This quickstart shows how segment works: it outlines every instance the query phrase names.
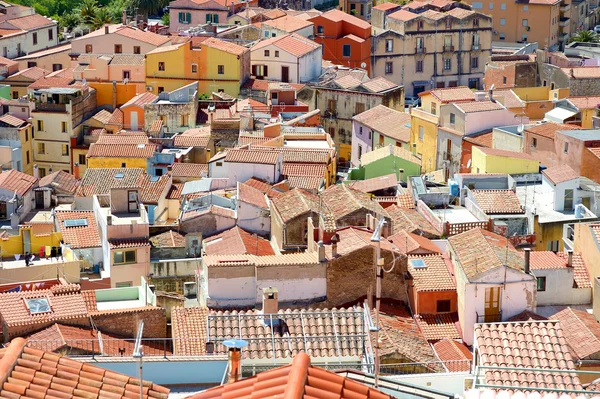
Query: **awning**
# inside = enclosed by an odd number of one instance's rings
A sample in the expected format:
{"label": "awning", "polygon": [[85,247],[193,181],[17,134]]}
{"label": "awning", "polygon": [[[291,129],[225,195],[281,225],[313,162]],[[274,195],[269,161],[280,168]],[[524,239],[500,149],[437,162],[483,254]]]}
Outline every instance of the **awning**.
{"label": "awning", "polygon": [[546,113],[544,119],[550,121],[558,123],[564,123],[568,119],[576,115],[579,112],[563,108],[558,107]]}

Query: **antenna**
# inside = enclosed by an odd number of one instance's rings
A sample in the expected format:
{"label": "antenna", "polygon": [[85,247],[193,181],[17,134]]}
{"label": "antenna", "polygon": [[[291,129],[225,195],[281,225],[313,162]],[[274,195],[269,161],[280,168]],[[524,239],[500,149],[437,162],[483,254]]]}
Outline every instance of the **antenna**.
{"label": "antenna", "polygon": [[144,325],[144,321],[141,321],[139,325],[134,347],[133,358],[139,359],[139,369],[140,391],[140,399],[143,399],[143,354],[141,340],[142,340]]}

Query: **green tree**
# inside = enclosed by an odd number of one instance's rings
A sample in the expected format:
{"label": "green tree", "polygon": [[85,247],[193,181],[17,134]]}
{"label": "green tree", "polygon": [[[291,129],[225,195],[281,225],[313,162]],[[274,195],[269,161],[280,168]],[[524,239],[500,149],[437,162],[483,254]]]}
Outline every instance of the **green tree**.
{"label": "green tree", "polygon": [[91,25],[91,28],[94,30],[100,29],[103,25],[110,24],[114,23],[114,20],[107,8],[98,8],[95,15]]}
{"label": "green tree", "polygon": [[162,25],[167,26],[171,25],[170,24],[170,16],[169,12],[167,12],[161,17],[161,21]]}
{"label": "green tree", "polygon": [[155,14],[160,10],[167,6],[169,2],[168,0],[132,0],[132,7],[140,14],[146,19],[148,15]]}
{"label": "green tree", "polygon": [[81,23],[81,19],[79,14],[75,12],[69,12],[71,13],[66,13],[59,16],[57,20],[60,28],[64,28],[65,27],[71,29],[77,26]]}
{"label": "green tree", "polygon": [[586,30],[579,30],[575,35],[570,38],[569,42],[586,42],[597,43],[599,40],[598,33],[597,35],[594,31]]}
{"label": "green tree", "polygon": [[96,18],[96,15],[99,9],[98,5],[97,0],[81,0],[81,4],[78,10],[79,15],[81,16],[81,20],[84,24],[89,26],[93,26]]}

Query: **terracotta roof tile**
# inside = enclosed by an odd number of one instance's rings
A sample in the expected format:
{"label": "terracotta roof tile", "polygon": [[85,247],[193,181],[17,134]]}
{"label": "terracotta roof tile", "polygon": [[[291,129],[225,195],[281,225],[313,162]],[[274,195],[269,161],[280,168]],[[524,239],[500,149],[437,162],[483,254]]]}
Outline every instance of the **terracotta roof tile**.
{"label": "terracotta roof tile", "polygon": [[171,310],[172,332],[174,339],[174,353],[179,356],[194,356],[206,354],[207,330],[206,332],[208,308],[198,307],[184,308],[182,307],[176,307]]}
{"label": "terracotta roof tile", "polygon": [[210,127],[203,128],[199,128],[189,129],[182,133],[175,136],[174,139],[174,146],[179,147],[207,147],[209,143],[210,139]]}
{"label": "terracotta roof tile", "polygon": [[391,174],[368,179],[351,182],[348,183],[349,186],[354,189],[366,193],[371,193],[375,191],[391,188],[396,190],[398,182],[395,172]]}
{"label": "terracotta roof tile", "polygon": [[69,77],[57,77],[47,76],[37,80],[33,83],[28,86],[28,88],[33,90],[38,89],[43,89],[73,87],[81,87],[74,83],[74,79]]}
{"label": "terracotta roof tile", "polygon": [[439,314],[425,314],[415,315],[415,319],[423,333],[423,334],[428,341],[436,341],[442,339],[459,339],[461,338],[458,327],[458,313],[441,313]]}
{"label": "terracotta roof tile", "polygon": [[184,184],[185,183],[173,183],[168,193],[166,198],[169,199],[173,199],[180,200],[182,195]]}
{"label": "terracotta roof tile", "polygon": [[418,14],[405,10],[399,10],[395,12],[394,12],[388,16],[388,18],[397,20],[402,21],[408,21],[418,17]]}
{"label": "terracotta roof tile", "polygon": [[349,187],[345,184],[333,185],[329,187],[320,194],[324,207],[336,220],[342,219],[362,209],[372,214],[379,215],[388,216],[384,208],[376,201],[375,201],[367,194]]}
{"label": "terracotta roof tile", "polygon": [[226,162],[242,163],[257,164],[268,164],[273,165],[278,163],[279,159],[279,153],[274,151],[268,151],[248,149],[230,149],[225,157]]}
{"label": "terracotta roof tile", "polygon": [[361,29],[370,29],[371,25],[368,22],[337,9],[333,9],[315,18],[322,17],[326,19],[330,20],[334,22],[344,22],[344,24],[348,24],[351,26],[355,26]]}
{"label": "terracotta roof tile", "polygon": [[284,31],[290,33],[296,32],[308,27],[313,26],[313,22],[304,20],[299,18],[288,15],[272,20],[262,22],[263,29],[273,28]]}
{"label": "terracotta roof tile", "polygon": [[[55,212],[64,243],[72,249],[92,248],[101,247],[101,242],[99,233],[93,211],[62,211],[58,210]],[[64,222],[68,220],[86,220],[86,226],[67,226]]]}
{"label": "terracotta roof tile", "polygon": [[447,103],[463,101],[475,101],[475,96],[472,90],[466,87],[457,87],[455,88],[444,88],[434,89],[427,92],[420,93],[419,96],[430,94],[435,98],[442,103]]}
{"label": "terracotta roof tile", "polygon": [[576,179],[580,177],[569,165],[563,164],[565,165],[560,165],[551,167],[542,171],[542,174],[555,185],[568,181]]}
{"label": "terracotta roof tile", "polygon": [[267,200],[264,193],[257,189],[251,186],[247,185],[243,183],[238,183],[238,199],[240,202],[247,203],[256,207],[263,209],[268,209],[269,207]]}
{"label": "terracotta roof tile", "polygon": [[454,340],[450,339],[443,339],[433,344],[433,347],[439,359],[442,361],[449,372],[469,372],[473,355],[465,345]]}
{"label": "terracotta roof tile", "polygon": [[156,137],[161,131],[163,127],[163,121],[162,119],[158,119],[154,121],[153,121],[148,129],[148,134],[153,137]]}
{"label": "terracotta roof tile", "polygon": [[[563,252],[556,253],[549,251],[532,251],[530,255],[530,266],[532,270],[564,269],[568,267],[568,254]],[[575,284],[574,288],[591,288],[591,282],[589,274],[581,253],[573,253],[572,258],[573,276]]]}
{"label": "terracotta roof tile", "polygon": [[481,101],[461,102],[456,104],[456,107],[466,113],[487,112],[501,110],[507,109],[503,105],[498,102],[488,101],[490,100]]}
{"label": "terracotta roof tile", "polygon": [[386,136],[406,143],[410,142],[410,126],[411,116],[407,113],[396,111],[381,104],[353,117],[354,120],[364,125],[377,132]]}
{"label": "terracotta roof tile", "polygon": [[600,103],[600,96],[571,96],[567,98],[567,99],[580,110],[593,109],[597,108]]}
{"label": "terracotta roof tile", "polygon": [[109,239],[110,249],[119,249],[136,248],[150,246],[148,239]]}
{"label": "terracotta roof tile", "polygon": [[417,157],[407,150],[397,146],[389,145],[366,153],[362,155],[360,162],[363,166],[379,160],[389,156],[394,156],[416,164],[420,166],[421,164],[421,159]]}
{"label": "terracotta roof tile", "polygon": [[389,2],[385,2],[373,7],[372,9],[382,10],[386,11],[392,9],[401,7],[401,5],[399,4]]}
{"label": "terracotta roof tile", "polygon": [[422,236],[402,230],[386,238],[397,247],[401,253],[406,254],[418,255],[435,254],[441,253],[441,250],[430,240]]}
{"label": "terracotta roof tile", "polygon": [[514,316],[507,320],[508,322],[519,321],[533,321],[548,320],[547,318],[531,311],[527,310],[524,311]]}
{"label": "terracotta roof tile", "polygon": [[[365,228],[355,227],[344,227],[336,231],[336,236],[338,237],[337,250],[337,257],[350,255],[354,252],[374,245],[370,239],[373,233],[372,231]],[[400,251],[395,244],[385,239],[381,239],[381,250],[386,251],[400,253]],[[329,259],[333,259],[332,246],[331,244],[326,244],[325,249],[326,257]]]}
{"label": "terracotta roof tile", "polygon": [[472,190],[471,192],[476,203],[482,211],[489,215],[496,214],[524,214],[525,212],[522,208],[519,199],[514,191],[510,190]]}
{"label": "terracotta roof tile", "polygon": [[136,134],[132,133],[124,133],[110,134],[106,133],[100,134],[97,140],[96,144],[121,145],[121,144],[126,145],[148,144],[149,140],[145,133],[141,132]]}
{"label": "terracotta roof tile", "polygon": [[143,109],[145,104],[153,103],[159,97],[151,92],[147,91],[136,95],[120,107],[122,109],[131,106],[135,106]]}
{"label": "terracotta roof tile", "polygon": [[[600,66],[584,66],[582,67],[577,67],[561,68],[562,72],[570,79],[595,79],[600,78]],[[549,0],[555,3],[559,1]]]}
{"label": "terracotta roof tile", "polygon": [[[452,277],[444,259],[441,255],[433,255],[423,256],[411,256],[408,261],[408,270],[413,280],[414,287],[417,292],[448,291],[456,291],[456,285]],[[436,248],[430,248],[429,251],[437,250],[437,254],[441,252]],[[399,245],[398,240],[392,240],[395,245]],[[425,267],[414,267],[423,263]]]}
{"label": "terracotta roof tile", "polygon": [[203,248],[206,255],[238,255],[247,254],[261,256],[276,255],[269,241],[257,235],[254,235],[236,226],[235,227],[207,238],[203,240]]}
{"label": "terracotta roof tile", "polygon": [[[379,76],[380,77],[373,78],[360,84],[361,87],[372,93],[382,93],[392,89],[402,87],[395,83],[383,77]],[[362,38],[361,41],[365,41]]]}
{"label": "terracotta roof tile", "polygon": [[251,48],[252,51],[256,51],[267,46],[272,45],[296,57],[300,57],[313,51],[320,48],[321,45],[313,41],[295,33],[284,35],[260,41]]}
{"label": "terracotta roof tile", "polygon": [[151,236],[149,240],[153,247],[162,248],[177,248],[186,247],[186,240],[184,236],[177,232],[172,230],[167,231],[152,237]]}
{"label": "terracotta roof tile", "polygon": [[111,66],[120,65],[141,65],[141,66],[145,65],[145,55],[141,54],[113,54],[110,63]]}
{"label": "terracotta roof tile", "polygon": [[557,131],[568,130],[575,130],[580,128],[573,125],[563,124],[552,122],[547,122],[531,126],[526,128],[525,131],[548,138],[553,139]]}
{"label": "terracotta roof tile", "polygon": [[272,198],[272,204],[274,208],[279,214],[283,222],[286,223],[299,216],[304,215],[307,213],[319,213],[321,208],[318,197],[303,190],[298,188],[296,188],[287,192],[276,198]]}
{"label": "terracotta roof tile", "polygon": [[208,176],[208,164],[184,163],[178,163],[173,164],[170,174],[174,177],[196,177],[199,179],[204,176],[204,177]]}
{"label": "terracotta roof tile", "polygon": [[575,365],[569,351],[563,330],[559,321],[530,321],[526,322],[475,324],[475,344],[480,357],[478,363],[483,366],[498,366],[519,368],[519,370],[504,373],[490,370],[485,372],[486,385],[510,386],[517,390],[520,386],[547,388],[581,390],[582,386],[576,373],[528,372],[527,368],[543,368],[548,369],[575,370]]}
{"label": "terracotta roof tile", "polygon": [[27,124],[27,122],[21,119],[16,117],[9,114],[5,114],[1,116],[0,117],[0,122],[12,127],[17,127],[17,128],[21,127],[26,124]]}
{"label": "terracotta roof tile", "polygon": [[319,191],[324,184],[324,178],[321,176],[288,176],[287,179],[290,189],[297,188],[303,189],[315,193]]}
{"label": "terracotta roof tile", "polygon": [[104,144],[94,143],[90,145],[90,146],[87,156],[89,158],[147,158],[145,159],[152,157],[157,147],[155,144]]}
{"label": "terracotta roof tile", "polygon": [[38,183],[38,179],[34,177],[18,171],[13,169],[0,173],[0,188],[17,194],[23,196],[28,192],[34,188]]}
{"label": "terracotta roof tile", "polygon": [[141,30],[137,28],[126,26],[122,26],[114,32],[115,34],[126,37],[153,45],[160,46],[166,43],[171,39],[167,36],[160,35],[152,32],[146,31]]}
{"label": "terracotta roof tile", "polygon": [[406,209],[397,205],[393,205],[385,209],[392,220],[392,225],[395,233],[402,230],[413,233],[426,236],[430,238],[439,238],[441,235],[430,222],[421,215],[414,209]]}
{"label": "terracotta roof tile", "polygon": [[[141,188],[141,197],[143,203],[150,203],[157,202],[164,190],[169,180],[169,176],[161,176],[157,181],[152,181],[152,176],[146,174],[144,170],[139,168],[88,168],[75,195],[78,197],[89,197],[100,194],[109,194],[112,188]],[[123,175],[123,177],[115,177],[118,175]]]}
{"label": "terracotta roof tile", "polygon": [[302,176],[319,177],[323,178],[327,169],[327,165],[323,164],[301,163],[291,163],[283,163],[281,175],[286,176]]}
{"label": "terracotta roof tile", "polygon": [[94,312],[98,311],[97,304],[96,294],[95,290],[82,290],[81,293],[83,299],[89,312]]}
{"label": "terracotta roof tile", "polygon": [[226,41],[211,37],[201,42],[201,46],[205,46],[240,56],[249,50],[248,48],[235,44],[236,43]]}
{"label": "terracotta roof tile", "polygon": [[464,137],[464,140],[472,143],[478,145],[476,146],[492,148],[493,146],[493,134],[490,130],[490,132],[481,134],[476,136],[466,137]]}
{"label": "terracotta roof tile", "polygon": [[39,180],[39,187],[51,187],[60,191],[74,194],[76,190],[79,185],[79,180],[69,173],[62,170],[58,171],[45,176]]}
{"label": "terracotta roof tile", "polygon": [[397,195],[397,206],[401,208],[408,209],[415,209],[415,202],[411,192],[407,193]]}
{"label": "terracotta roof tile", "polygon": [[56,23],[49,18],[43,16],[39,14],[34,14],[30,15],[17,18],[13,18],[7,21],[6,22],[15,27],[22,30],[32,30],[42,28],[42,27],[56,25]]}
{"label": "terracotta roof tile", "polygon": [[226,208],[219,206],[213,205],[203,208],[199,209],[195,209],[184,212],[181,218],[182,221],[191,219],[197,217],[203,216],[209,214],[216,215],[232,219],[236,219],[236,211],[233,209]]}
{"label": "terracotta roof tile", "polygon": [[281,196],[282,192],[275,190],[272,185],[263,180],[259,179],[254,176],[243,183],[255,188],[264,193],[270,198],[277,198]]}
{"label": "terracotta roof tile", "polygon": [[50,71],[43,69],[39,67],[32,67],[20,71],[12,75],[7,79],[12,80],[21,80],[16,78],[20,77],[24,77],[33,81],[36,81],[51,73]]}
{"label": "terracotta roof tile", "polygon": [[600,325],[596,320],[594,316],[586,311],[578,310],[569,307],[551,316],[551,320],[558,320],[563,328],[564,336],[568,346],[578,359],[588,359],[600,352]]}

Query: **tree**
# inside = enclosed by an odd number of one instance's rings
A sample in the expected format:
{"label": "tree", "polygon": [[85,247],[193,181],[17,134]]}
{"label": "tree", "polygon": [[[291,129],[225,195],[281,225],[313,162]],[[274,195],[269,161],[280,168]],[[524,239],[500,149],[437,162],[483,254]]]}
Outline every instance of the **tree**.
{"label": "tree", "polygon": [[167,26],[169,26],[170,22],[170,16],[169,12],[165,12],[161,18],[161,21],[162,25]]}
{"label": "tree", "polygon": [[132,5],[133,9],[137,9],[137,13],[143,16],[144,19],[147,19],[148,15],[154,14],[168,5],[168,0],[133,0]]}
{"label": "tree", "polygon": [[96,10],[96,14],[92,22],[91,27],[94,30],[100,29],[103,25],[110,24],[114,23],[114,20],[107,8],[100,8]]}
{"label": "tree", "polygon": [[94,22],[96,18],[96,15],[99,10],[97,0],[81,0],[81,5],[79,9],[79,13],[81,17],[82,22],[90,27],[94,26]]}
{"label": "tree", "polygon": [[580,30],[568,41],[571,42],[582,42],[595,43],[599,42],[599,38],[597,34],[593,31],[587,30]]}

